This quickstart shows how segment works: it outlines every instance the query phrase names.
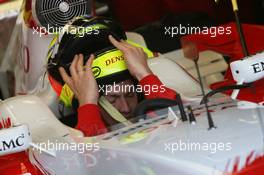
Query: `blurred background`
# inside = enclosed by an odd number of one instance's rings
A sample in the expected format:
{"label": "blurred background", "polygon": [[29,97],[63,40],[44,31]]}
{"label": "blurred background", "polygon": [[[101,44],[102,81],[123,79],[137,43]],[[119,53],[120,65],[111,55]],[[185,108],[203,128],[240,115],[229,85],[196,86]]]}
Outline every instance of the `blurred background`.
{"label": "blurred background", "polygon": [[[215,26],[233,21],[235,21],[232,6],[231,0],[221,0],[217,3],[213,0],[99,0],[100,4],[107,4],[109,11],[108,16],[111,16],[121,23],[126,30],[133,30],[141,33],[144,37],[149,48],[163,53],[180,48],[179,37],[172,38],[164,35],[164,26],[176,26],[180,24],[190,24],[190,26]],[[264,24],[264,16],[263,12],[264,8],[264,0],[238,0],[238,6],[239,4],[241,22],[245,23]]]}
{"label": "blurred background", "polygon": [[[97,0],[93,3],[96,9],[97,15],[100,15],[114,18],[116,21],[120,22],[125,29],[129,31],[134,31],[140,33],[144,37],[149,48],[154,51],[165,53],[180,48],[179,36],[173,37],[164,34],[165,30],[165,26],[177,26],[180,24],[194,26],[215,26],[234,21],[234,16],[233,14],[231,0],[221,0],[218,4],[213,0]],[[0,65],[15,23],[16,17],[19,12],[20,7],[22,3],[22,0],[0,0]],[[264,16],[263,12],[264,8],[264,0],[238,0],[240,11],[240,18],[242,23],[259,24],[264,24]]]}

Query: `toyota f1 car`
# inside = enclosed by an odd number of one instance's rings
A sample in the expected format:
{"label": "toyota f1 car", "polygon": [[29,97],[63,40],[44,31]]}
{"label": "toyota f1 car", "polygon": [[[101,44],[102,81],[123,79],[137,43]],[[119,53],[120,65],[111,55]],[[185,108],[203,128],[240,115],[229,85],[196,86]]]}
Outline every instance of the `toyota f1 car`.
{"label": "toyota f1 car", "polygon": [[[138,107],[138,113],[133,121],[124,121],[116,126],[112,126],[112,132],[93,137],[84,137],[82,133],[61,123],[58,119],[58,108],[57,97],[50,85],[45,72],[45,61],[48,45],[51,40],[52,36],[44,32],[43,36],[33,34],[34,30],[41,34],[41,26],[47,27],[50,22],[49,16],[52,12],[38,9],[44,7],[45,3],[27,1],[24,5],[24,12],[18,18],[18,25],[13,33],[24,35],[14,37],[10,44],[10,48],[14,48],[14,44],[22,43],[19,48],[22,52],[14,53],[9,50],[6,57],[15,59],[5,59],[0,70],[7,73],[6,80],[13,81],[9,72],[11,63],[16,63],[13,70],[16,84],[13,94],[11,88],[2,88],[2,92],[6,97],[17,95],[0,102],[0,129],[0,173],[5,174],[99,174],[144,174],[148,175],[159,174],[181,174],[185,175],[204,174],[261,174],[264,168],[263,163],[264,130],[262,101],[254,100],[241,101],[236,99],[240,89],[251,89],[254,96],[254,82],[262,80],[264,76],[263,67],[263,53],[256,54],[246,59],[237,61],[231,63],[231,71],[234,82],[238,84],[234,87],[228,87],[224,90],[233,90],[232,98],[225,95],[210,96],[223,90],[210,92],[206,87],[205,92],[210,93],[202,97],[200,85],[176,60],[162,55],[148,61],[150,67],[163,83],[181,94],[183,103],[178,99],[177,103],[160,99],[155,102],[143,101]],[[184,48],[176,52],[186,56],[190,57]],[[60,11],[67,10],[67,3],[60,5]],[[154,110],[156,115],[143,114],[150,109]],[[25,23],[37,16],[39,21]],[[80,0],[80,5],[87,6],[86,2]],[[157,105],[165,107],[159,110],[155,109]],[[193,54],[199,58],[198,49]],[[200,53],[200,61],[201,59],[204,53]],[[206,105],[200,104],[202,100]],[[187,39],[188,43],[193,39]]]}

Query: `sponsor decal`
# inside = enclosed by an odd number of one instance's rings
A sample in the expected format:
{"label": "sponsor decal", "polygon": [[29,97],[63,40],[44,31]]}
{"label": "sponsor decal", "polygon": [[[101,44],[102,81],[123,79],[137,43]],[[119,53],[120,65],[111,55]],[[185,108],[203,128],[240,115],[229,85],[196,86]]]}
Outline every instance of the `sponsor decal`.
{"label": "sponsor decal", "polygon": [[0,130],[4,128],[8,128],[12,126],[11,120],[9,117],[5,119],[4,118],[1,120],[0,121]]}
{"label": "sponsor decal", "polygon": [[257,73],[263,72],[264,70],[264,62],[258,62],[260,63],[256,63],[252,65],[255,75]]}
{"label": "sponsor decal", "polygon": [[24,146],[24,144],[23,140],[25,137],[25,135],[23,134],[19,135],[18,137],[10,139],[11,140],[4,140],[0,141],[0,152],[3,151],[11,150],[12,149],[17,149],[15,148]]}
{"label": "sponsor decal", "polygon": [[119,55],[121,56],[117,56],[109,59],[105,61],[106,66],[112,65],[113,64],[119,61],[123,61],[124,59],[124,55]]}
{"label": "sponsor decal", "polygon": [[95,78],[96,78],[101,74],[101,70],[100,67],[96,66],[92,68],[92,72],[93,72]]}

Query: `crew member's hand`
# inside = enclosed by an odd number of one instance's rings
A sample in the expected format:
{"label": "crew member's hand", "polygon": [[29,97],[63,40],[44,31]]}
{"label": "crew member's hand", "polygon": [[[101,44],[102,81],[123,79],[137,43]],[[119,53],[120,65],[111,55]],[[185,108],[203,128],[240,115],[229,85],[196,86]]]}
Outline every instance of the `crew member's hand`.
{"label": "crew member's hand", "polygon": [[98,87],[92,71],[92,65],[94,57],[92,54],[86,63],[85,67],[83,66],[84,58],[82,54],[79,55],[75,55],[74,59],[70,67],[70,72],[71,76],[68,75],[64,68],[60,67],[59,70],[62,77],[64,81],[71,89],[75,95],[79,102],[80,106],[87,104],[97,104],[99,96]]}
{"label": "crew member's hand", "polygon": [[152,73],[147,63],[147,56],[145,52],[144,52],[142,48],[136,47],[122,40],[120,42],[116,40],[113,36],[110,35],[109,38],[110,42],[117,48],[121,51],[123,52],[128,69],[132,76],[136,77],[138,81],[139,81],[148,75],[152,74]]}

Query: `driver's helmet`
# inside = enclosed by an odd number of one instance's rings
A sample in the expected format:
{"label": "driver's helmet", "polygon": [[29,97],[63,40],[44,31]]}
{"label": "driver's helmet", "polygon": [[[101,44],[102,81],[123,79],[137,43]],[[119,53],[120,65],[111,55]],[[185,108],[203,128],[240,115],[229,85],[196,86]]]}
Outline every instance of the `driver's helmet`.
{"label": "driver's helmet", "polygon": [[53,88],[65,106],[71,106],[74,94],[63,80],[58,69],[60,67],[64,67],[67,72],[70,73],[69,69],[75,55],[78,54],[83,54],[85,63],[90,56],[93,53],[95,57],[92,65],[93,73],[98,84],[101,85],[116,83],[132,78],[126,66],[123,53],[111,44],[108,38],[110,34],[118,40],[125,40],[132,45],[143,48],[149,58],[154,56],[150,50],[128,40],[124,31],[120,25],[111,19],[102,17],[96,17],[92,18],[84,16],[80,16],[73,20],[64,27],[61,33],[56,35],[49,46],[49,51],[47,56],[48,62],[48,67],[49,79]]}

